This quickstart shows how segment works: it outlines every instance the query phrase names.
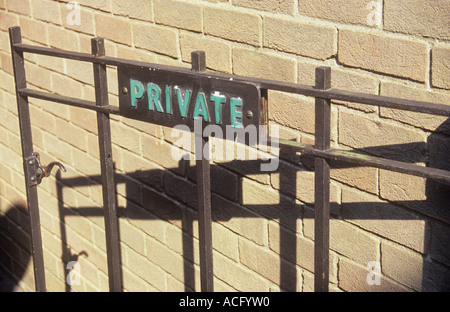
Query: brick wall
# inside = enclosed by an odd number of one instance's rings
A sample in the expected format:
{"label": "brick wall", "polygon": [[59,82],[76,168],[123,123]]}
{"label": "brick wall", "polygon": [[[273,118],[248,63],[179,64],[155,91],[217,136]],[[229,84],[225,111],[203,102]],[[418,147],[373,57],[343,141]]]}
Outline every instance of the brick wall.
{"label": "brick wall", "polygon": [[[69,25],[67,17],[74,10],[67,8],[67,0],[0,0],[0,264],[18,283],[19,289],[34,291],[33,275],[17,112],[7,27],[20,25],[26,43],[90,53],[90,39],[95,36],[106,38],[106,55],[190,68],[190,53],[195,50],[205,50],[208,70],[314,85],[314,67],[325,65],[332,67],[332,86],[340,89],[448,104],[450,100],[450,2],[443,0],[422,1],[418,0],[351,1],[327,0],[176,0],[80,0],[80,25]],[[335,291],[448,291],[450,283],[450,221],[448,188],[424,179],[372,168],[333,163],[331,192],[332,210],[330,250],[330,290]],[[263,174],[255,162],[214,160],[212,164],[213,245],[215,291],[313,291],[314,202],[314,174],[308,167],[308,160],[282,151],[279,170]],[[124,291],[180,291],[200,289],[195,161],[174,161],[170,156],[173,140],[168,129],[112,115],[113,160],[115,161]],[[56,159],[66,166],[68,172],[45,179],[39,187],[39,195],[47,284],[49,291],[107,291],[108,287],[98,145],[95,113],[80,109],[38,100],[30,100],[34,145],[44,164]],[[361,149],[371,154],[449,170],[450,124],[446,118],[334,100],[332,111],[332,147],[344,149]],[[30,88],[91,100],[95,98],[91,64],[26,54],[26,72]],[[281,138],[314,143],[314,99],[276,92],[269,92],[270,122],[279,126]],[[67,263],[76,260],[80,264],[81,284],[71,286],[66,283]],[[110,104],[118,105],[116,69],[107,67]],[[380,285],[368,285],[368,263],[373,261],[381,265]],[[382,15],[375,14],[377,2]]]}

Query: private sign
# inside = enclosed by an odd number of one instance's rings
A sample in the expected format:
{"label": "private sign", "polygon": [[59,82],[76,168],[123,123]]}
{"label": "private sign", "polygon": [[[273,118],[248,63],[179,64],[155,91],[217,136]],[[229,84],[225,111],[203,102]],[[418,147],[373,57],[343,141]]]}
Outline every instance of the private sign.
{"label": "private sign", "polygon": [[119,109],[122,116],[170,127],[182,124],[186,125],[194,132],[194,120],[200,118],[204,128],[208,125],[218,125],[225,131],[227,126],[231,127],[237,131],[243,130],[250,125],[254,125],[258,129],[260,125],[264,124],[266,110],[261,108],[261,91],[258,85],[244,82],[235,82],[232,78],[212,77],[204,73],[200,74],[183,69],[167,67],[156,68],[131,65],[119,65],[118,69],[119,91]]}

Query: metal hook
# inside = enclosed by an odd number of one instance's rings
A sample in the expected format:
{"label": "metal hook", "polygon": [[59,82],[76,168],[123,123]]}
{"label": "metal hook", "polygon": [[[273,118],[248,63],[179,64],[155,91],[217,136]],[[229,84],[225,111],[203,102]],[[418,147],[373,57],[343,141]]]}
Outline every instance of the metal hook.
{"label": "metal hook", "polygon": [[58,166],[61,171],[66,172],[66,170],[64,166],[59,162],[53,161],[55,162],[52,162],[48,165],[47,166],[44,171],[44,177],[46,177],[50,176],[52,170],[55,165]]}
{"label": "metal hook", "polygon": [[45,167],[41,164],[40,160],[40,156],[38,152],[33,152],[32,157],[34,158],[29,160],[29,165],[32,166],[36,166],[35,170],[34,175],[31,176],[31,180],[36,186],[36,184],[40,184],[43,178],[50,176],[52,170],[55,165],[59,167],[63,172],[66,172],[66,168],[59,162],[54,161]]}

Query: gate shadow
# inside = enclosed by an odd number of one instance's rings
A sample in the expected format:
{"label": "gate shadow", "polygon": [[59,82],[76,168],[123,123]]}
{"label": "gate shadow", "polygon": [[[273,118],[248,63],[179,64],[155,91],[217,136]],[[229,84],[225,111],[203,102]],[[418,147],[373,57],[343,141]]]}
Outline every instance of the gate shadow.
{"label": "gate shadow", "polygon": [[[295,166],[299,170],[312,170],[311,158],[288,151],[281,151],[280,158],[291,163],[287,171],[281,165],[278,170],[280,202],[276,204],[243,204],[242,178],[247,175],[256,175],[261,173],[260,166],[265,161],[257,160],[234,160],[224,164],[211,166],[212,212],[213,222],[229,221],[234,218],[264,218],[278,221],[282,225],[279,232],[280,246],[279,256],[280,260],[279,276],[280,288],[285,291],[295,291],[297,286],[297,271],[292,263],[302,251],[297,249],[295,236],[297,220],[313,217],[313,203],[293,203],[288,195],[292,194],[292,185],[296,186],[297,175],[292,170],[292,162],[300,163],[304,166]],[[188,161],[180,160],[178,169],[138,171],[125,174],[115,173],[116,193],[127,198],[124,207],[118,207],[118,217],[133,220],[151,219],[181,222],[181,228],[184,235],[181,235],[183,256],[185,291],[193,291],[195,287],[195,273],[192,261],[194,257],[194,241],[193,222],[196,218],[197,194],[195,179],[195,167],[190,167]],[[431,242],[430,246],[426,246],[422,269],[422,291],[450,291],[450,251],[447,247],[450,243],[449,227],[450,223],[450,186],[428,180],[426,184],[426,200],[377,202],[331,203],[331,219],[356,220],[404,220],[410,218],[417,221],[417,216],[427,221],[424,243]],[[429,166],[442,169],[450,170],[450,144],[447,136],[450,132],[450,123],[448,120],[437,129],[437,133],[430,136],[427,143],[415,143],[373,147],[362,149],[365,153],[397,160],[411,162],[424,162]],[[84,251],[76,255],[68,246],[65,225],[65,219],[74,215],[103,217],[103,209],[96,207],[64,207],[63,187],[76,188],[101,183],[101,176],[62,178],[59,171],[56,176],[61,232],[63,269],[66,273],[66,264],[82,255],[89,257]],[[11,250],[12,246],[5,246],[14,235],[9,220],[14,217],[7,213],[0,217],[0,227],[3,231],[3,236],[10,236],[9,240],[0,239],[0,254],[3,263],[5,251]],[[347,163],[331,161],[331,168],[349,168],[355,166]],[[429,259],[430,252],[445,270],[438,272],[434,272],[435,265]],[[238,177],[237,182],[224,174],[223,165]],[[415,214],[396,213],[396,207],[407,208]],[[118,189],[119,185],[125,185],[124,191]],[[71,291],[70,285],[66,284],[66,291]],[[429,155],[424,153],[428,144]],[[430,229],[430,222],[436,225]],[[413,151],[406,156],[405,151]],[[184,176],[177,176],[181,172]]]}
{"label": "gate shadow", "polygon": [[[298,253],[296,241],[291,235],[296,232],[296,222],[302,218],[313,218],[313,203],[294,204],[288,195],[292,192],[292,186],[296,186],[296,172],[292,172],[293,166],[289,166],[289,170],[278,169],[280,200],[279,204],[243,204],[242,178],[247,175],[256,175],[261,173],[260,166],[265,161],[257,160],[234,160],[224,164],[211,166],[212,212],[213,222],[229,221],[234,218],[265,218],[278,221],[281,225],[279,234],[280,242],[280,289],[287,291],[296,291],[297,271],[291,262],[295,262]],[[125,185],[126,206],[117,208],[119,217],[133,220],[146,218],[181,222],[184,265],[185,291],[195,290],[195,272],[191,262],[194,257],[194,243],[193,222],[196,218],[197,200],[197,191],[195,179],[195,167],[189,167],[189,161],[180,160],[178,168],[163,170],[136,171],[131,173],[115,175],[116,189],[119,184]],[[331,203],[331,218],[347,220],[426,220],[424,243],[429,242],[431,246],[423,246],[426,255],[431,253],[444,263],[450,263],[450,253],[446,247],[450,244],[450,238],[442,225],[450,226],[450,186],[427,180],[426,185],[426,200],[377,202]],[[448,133],[450,122],[446,121],[438,130],[438,134],[430,136],[427,143],[412,143],[373,147],[362,149],[364,153],[407,162],[426,162],[428,166],[450,170],[450,146],[448,138],[441,136],[439,132]],[[434,267],[427,256],[423,256],[423,270],[422,291],[450,291],[450,269],[444,264],[444,271],[433,272]],[[58,176],[59,202],[63,202],[61,187],[77,188],[101,180],[100,176],[96,176],[64,179]],[[280,158],[289,161],[301,162],[303,167],[297,166],[298,170],[312,169],[310,158],[298,155],[290,151],[281,151]],[[103,216],[102,208],[80,207],[72,209],[83,216]],[[237,190],[232,189],[236,181],[227,178],[221,165],[232,171],[238,176]],[[355,165],[331,160],[331,168],[349,168]],[[60,217],[63,222],[66,215],[66,208],[60,206]],[[397,209],[407,208],[414,213],[398,213]],[[63,255],[70,260],[73,256],[68,249]],[[428,144],[429,155],[424,154]],[[176,175],[180,172],[184,173],[184,177]],[[430,222],[437,225],[431,227]]]}

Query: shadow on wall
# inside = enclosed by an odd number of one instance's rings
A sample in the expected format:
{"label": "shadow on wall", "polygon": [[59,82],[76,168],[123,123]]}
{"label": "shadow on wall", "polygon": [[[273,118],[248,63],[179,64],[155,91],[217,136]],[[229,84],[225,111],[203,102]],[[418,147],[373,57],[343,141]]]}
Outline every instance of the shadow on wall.
{"label": "shadow on wall", "polygon": [[14,206],[9,207],[5,214],[0,216],[0,292],[6,292],[19,291],[23,290],[19,287],[18,283],[25,273],[30,257],[29,230],[29,220],[26,214],[26,209],[24,205],[19,204]]}
{"label": "shadow on wall", "polygon": [[[118,208],[118,215],[131,221],[148,219],[179,220],[184,234],[181,236],[184,261],[184,277],[185,291],[193,291],[195,287],[194,252],[193,223],[196,218],[197,200],[195,167],[189,167],[189,162],[181,160],[177,169],[169,170],[160,170],[138,171],[126,174],[116,174],[116,189],[119,184],[125,184],[126,206]],[[427,222],[424,239],[425,243],[422,270],[422,279],[420,285],[414,288],[423,291],[450,291],[450,249],[450,208],[450,186],[427,180],[426,187],[426,201],[359,202],[338,204],[332,203],[331,218],[354,220],[401,220],[409,217],[415,221],[418,216]],[[280,224],[280,269],[279,280],[281,290],[293,291],[297,289],[297,271],[292,264],[302,251],[298,250],[295,238],[296,222],[299,218],[313,218],[313,203],[295,204],[282,195],[279,204],[242,205],[242,177],[249,174],[259,174],[261,161],[249,161],[236,160],[220,165],[211,166],[212,216],[214,222],[227,221],[233,218],[265,218],[278,220]],[[440,126],[427,142],[429,154],[425,154],[426,144],[420,143],[366,148],[362,151],[370,154],[403,161],[414,162],[426,160],[428,166],[450,170],[450,119]],[[3,266],[9,268],[19,278],[23,273],[19,269],[26,267],[30,255],[28,242],[25,249],[19,251],[16,245],[16,228],[27,224],[23,208],[19,209],[11,208],[0,220],[0,259]],[[103,209],[96,207],[65,207],[62,189],[66,187],[75,188],[92,184],[101,180],[99,176],[84,177],[64,179],[57,173],[57,180],[60,220],[64,221],[65,217],[77,215],[86,216],[103,216]],[[287,170],[281,166],[278,170],[280,177],[280,193],[292,195],[292,187],[296,185],[296,174],[292,172],[292,166]],[[61,221],[62,259],[65,265],[83,255],[89,257],[86,253],[74,254],[66,244],[65,224]],[[282,151],[281,158],[297,162],[301,159],[306,168],[309,164],[308,157],[301,157],[289,152]],[[395,206],[406,207],[415,213],[397,213]],[[332,162],[332,168],[352,167],[348,164]],[[222,166],[232,171],[238,176],[237,180],[225,170]],[[21,210],[20,223],[16,221],[16,212]],[[188,179],[180,178],[175,173],[185,173]],[[66,284],[66,291],[71,291],[70,286]],[[406,155],[405,150],[412,151]],[[298,170],[305,170],[298,166]]]}

